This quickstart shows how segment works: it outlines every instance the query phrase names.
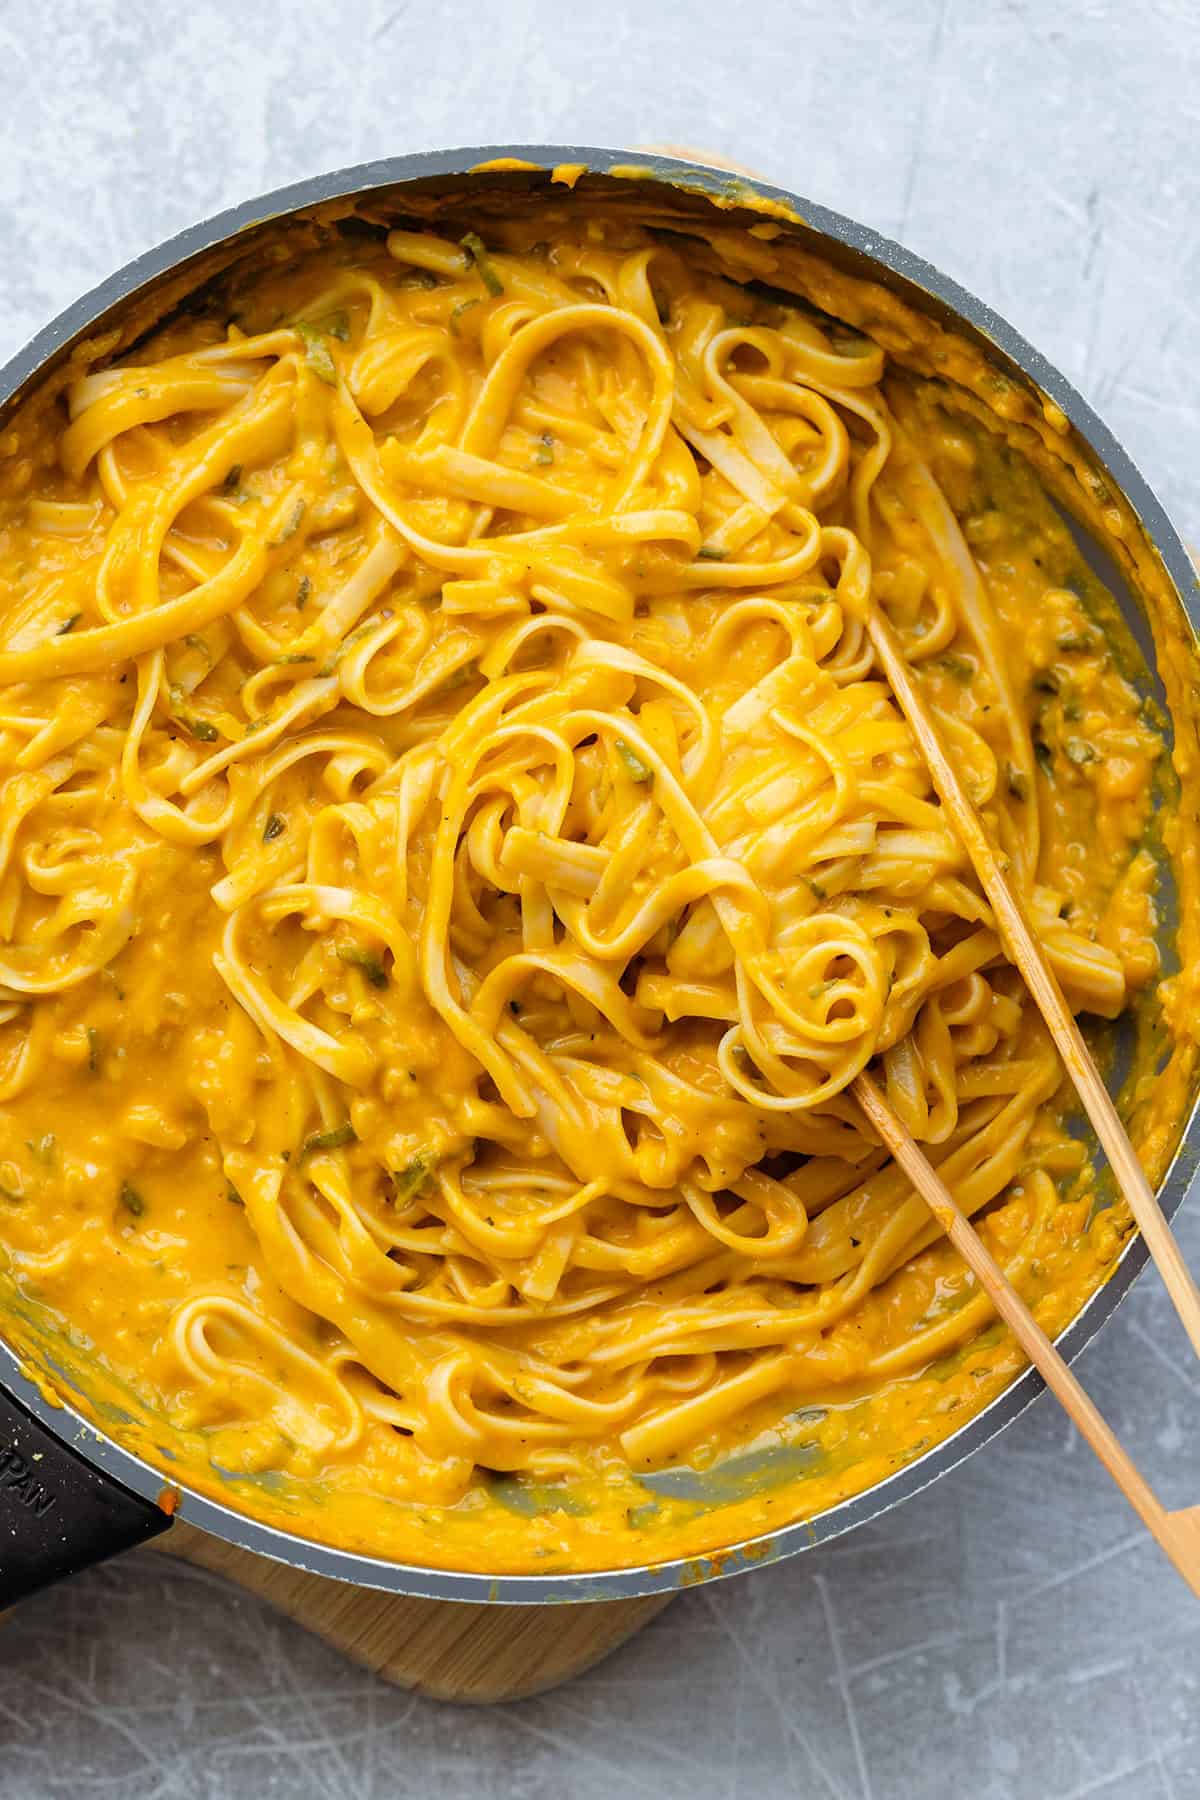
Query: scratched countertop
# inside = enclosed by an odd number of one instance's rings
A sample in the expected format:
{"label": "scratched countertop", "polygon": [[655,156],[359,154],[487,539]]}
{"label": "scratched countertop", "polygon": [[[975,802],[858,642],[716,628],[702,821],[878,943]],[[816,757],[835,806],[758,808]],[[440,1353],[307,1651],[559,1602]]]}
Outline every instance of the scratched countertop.
{"label": "scratched countertop", "polygon": [[[735,159],[904,241],[992,303],[1070,375],[1118,433],[1193,543],[1199,541],[1200,16],[1191,0],[940,0],[774,0],[731,8],[711,0],[507,0],[506,4],[193,0],[185,10],[150,0],[8,0],[0,10],[0,362],[65,303],[138,251],[221,206],[309,173],[421,147],[508,140],[693,145]],[[1051,1402],[1045,1399],[966,1465],[884,1520],[793,1562],[687,1594],[599,1670],[548,1697],[486,1712],[438,1705],[391,1689],[215,1578],[142,1552],[28,1602],[0,1626],[0,1800],[168,1800],[249,1795],[312,1799],[609,1800],[614,1793],[663,1800],[958,1800],[1192,1800],[1200,1795],[1200,1612]],[[1079,1365],[1084,1380],[1169,1506],[1200,1502],[1200,1374],[1153,1274],[1146,1275]],[[1200,1267],[1200,1200],[1179,1220],[1184,1252]]]}

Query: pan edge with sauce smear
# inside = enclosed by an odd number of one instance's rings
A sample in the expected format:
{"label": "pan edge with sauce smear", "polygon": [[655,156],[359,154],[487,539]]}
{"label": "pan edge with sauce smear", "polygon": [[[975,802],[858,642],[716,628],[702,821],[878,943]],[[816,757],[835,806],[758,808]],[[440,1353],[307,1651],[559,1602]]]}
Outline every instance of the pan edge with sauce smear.
{"label": "pan edge with sauce smear", "polygon": [[[184,1516],[237,1541],[333,1574],[412,1592],[506,1599],[594,1598],[669,1586],[696,1573],[724,1573],[848,1528],[943,1471],[1012,1416],[1038,1389],[993,1328],[985,1359],[960,1353],[959,1365],[907,1378],[890,1442],[876,1429],[867,1400],[843,1397],[841,1445],[819,1444],[821,1420],[812,1416],[703,1472],[684,1468],[648,1481],[643,1498],[623,1492],[616,1507],[527,1484],[496,1482],[490,1490],[488,1536],[510,1544],[483,1573],[472,1569],[468,1537],[480,1534],[479,1518],[460,1536],[449,1519],[437,1520],[417,1567],[388,1561],[388,1502],[371,1502],[356,1527],[333,1530],[304,1485],[280,1477],[226,1478],[96,1366],[30,1301],[9,1291],[2,1329],[37,1392],[23,1395],[78,1434],[71,1412],[48,1403],[59,1396],[117,1444],[182,1487]],[[56,348],[60,363],[9,406],[0,447],[19,456],[21,432],[82,365],[123,353],[176,305],[208,305],[230,263],[273,259],[353,221],[417,220],[483,230],[498,210],[618,211],[691,240],[695,251],[745,280],[794,296],[883,343],[918,403],[948,405],[1003,463],[1006,445],[1076,520],[1109,583],[1123,576],[1129,631],[1109,621],[1124,660],[1137,665],[1135,637],[1149,621],[1174,735],[1178,788],[1168,833],[1176,880],[1159,939],[1166,959],[1175,922],[1189,952],[1197,929],[1195,648],[1178,589],[1181,551],[1169,533],[1166,567],[1139,519],[1152,505],[1129,468],[1106,469],[1067,416],[1084,410],[1058,378],[1038,386],[1011,353],[1024,347],[982,308],[964,322],[956,314],[957,292],[929,272],[924,315],[889,284],[909,284],[920,266],[893,248],[891,271],[872,259],[890,248],[840,221],[841,237],[813,228],[815,209],[796,203],[803,226],[741,204],[770,191],[690,172],[686,192],[670,186],[680,168],[658,161],[635,179],[588,174],[570,192],[533,170],[490,171],[465,182],[456,171],[434,172],[413,186],[402,175],[365,193],[297,202],[303,222],[276,219],[194,257],[183,276],[166,275],[132,303],[116,303],[123,325],[101,325]],[[1166,1175],[1197,1099],[1197,1047],[1186,1033],[1177,1041],[1164,1074],[1132,1108],[1129,1125],[1152,1180]],[[566,1517],[591,1519],[581,1566],[520,1574],[520,1519],[565,1506]],[[1109,1292],[1065,1295],[1056,1329],[1076,1320],[1069,1348],[1078,1349],[1141,1264],[1140,1246],[1123,1225],[1113,1236]],[[1156,1053],[1154,1005],[1144,1003],[1116,1055],[1143,1074]],[[83,1450],[130,1480],[128,1460],[84,1434]],[[1171,1167],[1166,1208],[1180,1197],[1191,1169],[1186,1153]],[[1175,978],[1177,1014],[1186,1017],[1195,983],[1189,970]],[[574,159],[601,168],[608,153],[581,152]],[[1169,528],[1159,516],[1151,521],[1159,546]],[[1045,370],[1032,353],[1021,360],[1040,377]],[[732,209],[714,211],[704,185]]]}

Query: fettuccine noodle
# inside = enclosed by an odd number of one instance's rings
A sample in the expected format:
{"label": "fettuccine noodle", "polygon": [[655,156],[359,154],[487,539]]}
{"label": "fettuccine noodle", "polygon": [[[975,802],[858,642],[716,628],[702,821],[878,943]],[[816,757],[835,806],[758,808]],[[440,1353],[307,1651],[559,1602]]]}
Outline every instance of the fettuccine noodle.
{"label": "fettuccine noodle", "polygon": [[545,243],[404,231],[320,253],[257,283],[230,321],[187,317],[121,363],[77,379],[40,463],[8,473],[0,541],[0,1236],[19,1281],[65,1315],[178,1426],[203,1433],[219,1468],[357,1480],[399,1501],[455,1505],[495,1471],[546,1480],[709,1457],[811,1400],[880,1387],[967,1343],[990,1317],[923,1206],[872,1139],[848,1090],[867,1065],[1020,1284],[1034,1283],[1051,1234],[1077,1247],[1094,1221],[1058,1203],[1083,1154],[1058,1126],[1059,1066],[869,647],[862,620],[871,588],[901,633],[937,719],[1077,1010],[1112,1019],[1156,972],[1153,857],[1141,846],[1156,739],[1077,594],[1041,573],[1036,543],[984,502],[972,441],[885,375],[883,351],[816,316],[699,272],[682,252],[631,227],[592,228]]}

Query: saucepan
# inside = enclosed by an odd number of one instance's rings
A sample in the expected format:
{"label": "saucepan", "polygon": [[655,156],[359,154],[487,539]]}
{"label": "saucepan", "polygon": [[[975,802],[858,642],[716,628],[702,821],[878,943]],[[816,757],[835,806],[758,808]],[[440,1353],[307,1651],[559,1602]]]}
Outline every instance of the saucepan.
{"label": "saucepan", "polygon": [[[897,244],[794,194],[681,159],[587,147],[490,145],[378,161],[299,183],[228,210],[137,259],[64,311],[0,372],[0,441],[15,411],[74,368],[121,354],[178,309],[199,307],[233,266],[270,252],[290,229],[373,228],[396,218],[461,216],[462,209],[564,207],[599,199],[642,215],[659,231],[743,233],[747,247],[769,245],[775,287],[840,316],[926,378],[960,388],[964,404],[1025,451],[1138,638],[1184,773],[1200,765],[1190,696],[1200,688],[1192,621],[1200,619],[1195,573],[1178,534],[1128,456],[1066,379],[987,306]],[[740,1470],[688,1471],[690,1497],[717,1518],[711,1554],[647,1564],[538,1575],[420,1567],[324,1543],[310,1525],[257,1504],[243,1482],[196,1484],[165,1420],[148,1426],[104,1389],[84,1345],[57,1330],[21,1297],[0,1263],[0,1606],[63,1576],[169,1530],[177,1518],[233,1544],[318,1574],[393,1592],[446,1600],[535,1603],[612,1599],[663,1592],[807,1550],[907,1500],[994,1437],[1036,1398],[1042,1382],[1029,1368],[956,1431],[943,1424],[894,1472],[827,1510],[742,1541],[722,1541],[718,1521],[734,1485],[765,1490],[796,1479],[795,1466],[761,1451]],[[1164,1214],[1172,1216],[1185,1198],[1200,1152],[1200,1070],[1194,1063],[1153,1169]],[[1134,1235],[1106,1281],[1067,1328],[1059,1347],[1073,1358],[1107,1319],[1146,1263],[1145,1245]],[[1166,891],[1160,897],[1160,947],[1168,970],[1176,953],[1176,926],[1191,897]],[[1178,829],[1197,830],[1185,780]]]}

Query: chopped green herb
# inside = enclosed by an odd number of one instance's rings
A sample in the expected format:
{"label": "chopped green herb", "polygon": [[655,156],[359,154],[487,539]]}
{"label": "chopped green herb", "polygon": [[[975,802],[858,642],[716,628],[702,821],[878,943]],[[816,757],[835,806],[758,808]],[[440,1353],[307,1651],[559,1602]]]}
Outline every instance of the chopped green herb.
{"label": "chopped green herb", "polygon": [[1078,737],[1072,737],[1067,740],[1065,747],[1065,752],[1069,760],[1076,765],[1081,765],[1099,760],[1099,752],[1085,740]]}
{"label": "chopped green herb", "polygon": [[35,1140],[27,1140],[28,1147],[36,1159],[48,1167],[54,1163],[56,1154],[56,1139],[54,1134],[47,1132]]}
{"label": "chopped green herb", "polygon": [[949,654],[938,659],[938,666],[960,683],[966,684],[971,681],[975,672],[975,666],[966,659],[953,654]]}
{"label": "chopped green herb", "polygon": [[320,322],[319,329],[326,334],[342,342],[348,342],[350,337],[350,322],[348,314],[344,309],[339,309]]}
{"label": "chopped green herb", "polygon": [[1039,692],[1051,694],[1057,694],[1060,689],[1060,678],[1052,668],[1046,668],[1035,672],[1032,678],[1032,687]]}
{"label": "chopped green herb", "polygon": [[311,1134],[303,1142],[300,1153],[302,1159],[314,1151],[335,1149],[357,1140],[357,1135],[352,1124],[347,1121],[341,1125],[324,1131]]}
{"label": "chopped green herb", "polygon": [[217,741],[219,734],[216,728],[209,722],[190,715],[186,717],[178,714],[179,721],[191,735],[199,741],[208,743]]}
{"label": "chopped green herb", "polygon": [[826,889],[816,881],[810,878],[806,878],[808,884],[812,893],[818,900],[822,900],[826,898]]}
{"label": "chopped green herb", "polygon": [[119,1192],[119,1203],[135,1217],[141,1217],[145,1211],[145,1202],[139,1192],[127,1180],[122,1182]]}
{"label": "chopped green herb", "polygon": [[55,635],[65,635],[71,632],[83,615],[80,610],[65,619],[58,627]]}
{"label": "chopped green herb", "polygon": [[429,1151],[417,1153],[401,1170],[392,1174],[395,1185],[395,1201],[402,1203],[414,1199],[424,1190],[430,1180],[435,1160]]}
{"label": "chopped green herb", "polygon": [[239,489],[242,477],[243,469],[241,463],[234,463],[229,469],[222,485],[222,492],[230,495],[235,493]]}
{"label": "chopped green herb", "polygon": [[304,610],[311,595],[312,585],[310,578],[305,574],[300,580],[298,587],[296,601],[296,607],[299,612]]}
{"label": "chopped green herb", "polygon": [[314,663],[316,659],[311,653],[287,653],[274,659],[271,666],[279,667],[286,666],[296,666]]}
{"label": "chopped green herb", "polygon": [[535,460],[538,465],[547,466],[554,463],[554,439],[551,431],[547,430],[541,433],[535,452]]}
{"label": "chopped green herb", "polygon": [[1049,770],[1053,762],[1053,752],[1050,746],[1042,736],[1036,734],[1033,739],[1033,747],[1036,758],[1045,770]]}
{"label": "chopped green herb", "polygon": [[263,843],[273,842],[287,830],[287,822],[283,815],[273,811],[267,819],[263,831]]}
{"label": "chopped green herb", "polygon": [[94,1075],[99,1072],[101,1052],[101,1038],[97,1029],[90,1025],[86,1027],[86,1038],[88,1047],[87,1066],[89,1073]]}
{"label": "chopped green herb", "polygon": [[237,1188],[232,1181],[227,1180],[226,1185],[226,1197],[227,1201],[236,1206],[243,1207],[245,1203]]}
{"label": "chopped green herb", "polygon": [[618,738],[615,742],[615,747],[631,779],[638,784],[653,781],[654,770],[645,763],[633,748],[623,739]]}
{"label": "chopped green herb", "polygon": [[836,985],[836,981],[827,979],[813,984],[808,990],[809,998],[816,999],[824,995],[832,986]]}
{"label": "chopped green herb", "polygon": [[1028,797],[1028,783],[1025,774],[1009,762],[1006,766],[1006,780],[1009,793],[1018,800],[1024,802]]}
{"label": "chopped green herb", "polygon": [[319,677],[323,678],[333,675],[342,657],[355,643],[360,641],[379,626],[381,619],[377,616],[365,621],[348,634],[334,649],[317,671]]}
{"label": "chopped green herb", "polygon": [[1056,640],[1057,648],[1065,653],[1085,653],[1094,648],[1094,639],[1089,633],[1067,631],[1059,635]]}
{"label": "chopped green herb", "polygon": [[458,321],[466,312],[480,304],[476,297],[462,302],[455,306],[450,314],[448,323],[451,334],[455,336],[460,335]]}
{"label": "chopped green herb", "polygon": [[729,552],[724,548],[712,545],[701,545],[696,552],[697,560],[720,561],[725,560]]}
{"label": "chopped green herb", "polygon": [[[357,643],[365,639],[384,622],[384,615],[375,615],[366,619],[347,634],[338,647],[339,655]],[[385,617],[391,617],[390,613]]]}
{"label": "chopped green herb", "polygon": [[181,687],[173,685],[169,689],[173,718],[189,735],[202,742],[215,742],[220,734],[214,725],[192,713],[187,706],[187,696]]}
{"label": "chopped green herb", "polygon": [[371,986],[379,989],[386,988],[389,984],[389,977],[378,955],[359,946],[350,944],[336,946],[336,954],[342,962],[361,970],[364,976]]}
{"label": "chopped green herb", "polygon": [[295,328],[304,343],[308,365],[316,377],[327,385],[337,386],[337,371],[323,334],[315,327],[305,322],[298,322]]}
{"label": "chopped green herb", "polygon": [[196,634],[188,634],[183,641],[191,649],[204,656],[210,666],[213,660],[211,650],[207,642],[203,637]]}
{"label": "chopped green herb", "polygon": [[489,258],[487,250],[481,238],[475,232],[468,232],[461,241],[461,245],[470,263],[473,263],[485,287],[491,295],[496,296],[504,291],[502,282]]}
{"label": "chopped green herb", "polygon": [[479,676],[479,672],[476,659],[472,658],[454,669],[429,691],[430,695],[435,694],[440,696],[468,684]]}
{"label": "chopped green herb", "polygon": [[297,497],[291,513],[277,536],[269,541],[270,547],[278,547],[294,536],[302,521],[306,510],[306,503],[302,497]]}

